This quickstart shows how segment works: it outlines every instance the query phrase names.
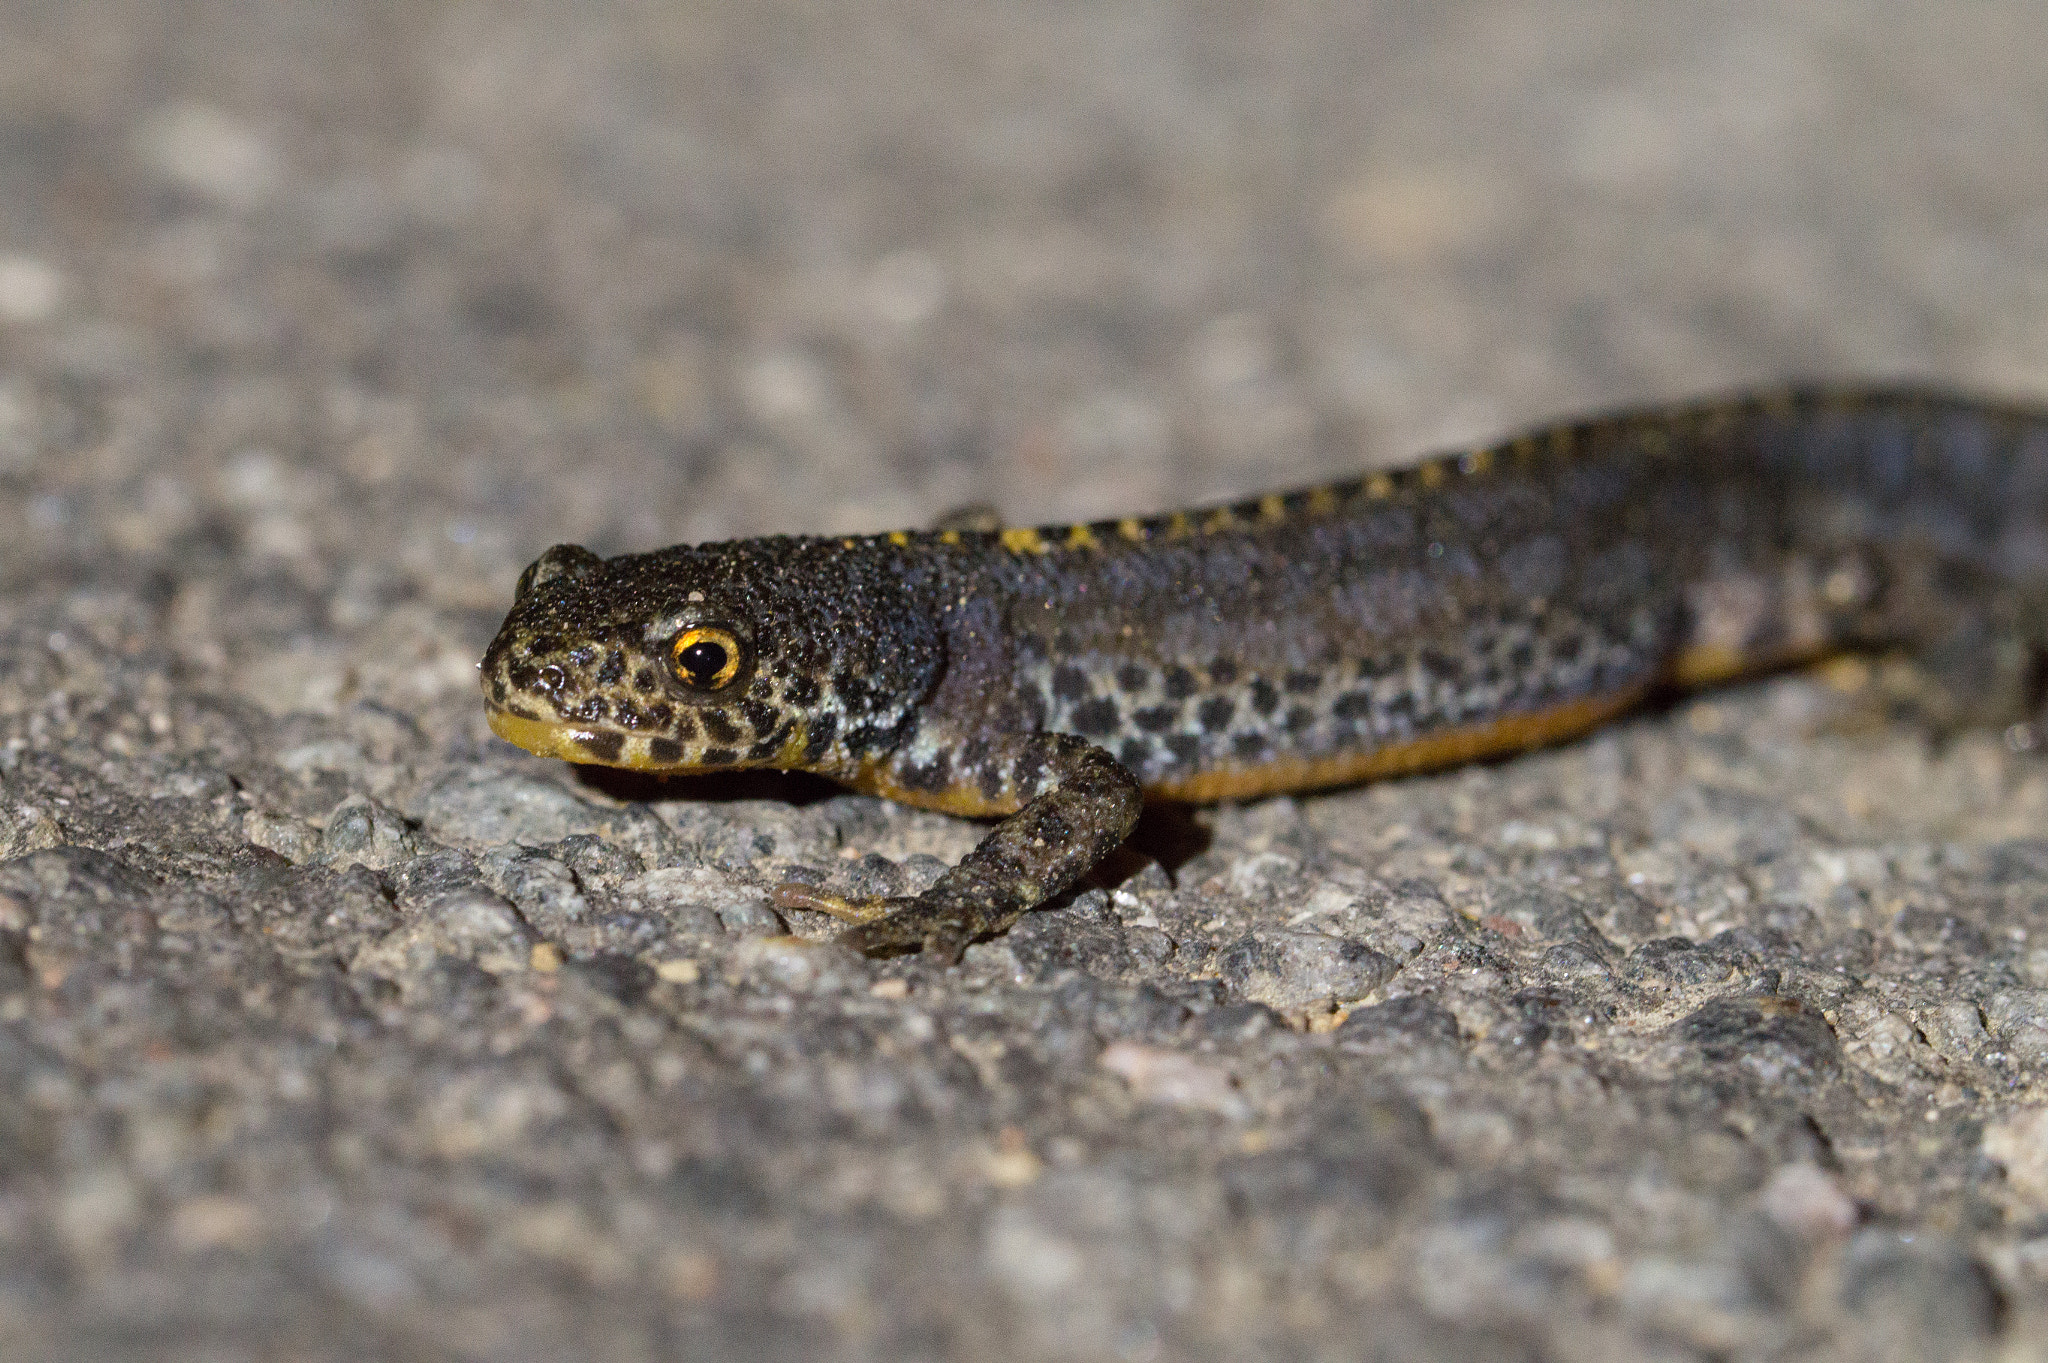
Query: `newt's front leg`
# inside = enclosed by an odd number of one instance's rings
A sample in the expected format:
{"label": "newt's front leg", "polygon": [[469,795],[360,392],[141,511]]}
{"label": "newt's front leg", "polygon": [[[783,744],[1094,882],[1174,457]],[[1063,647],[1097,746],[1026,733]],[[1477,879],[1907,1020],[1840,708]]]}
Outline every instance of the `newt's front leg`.
{"label": "newt's front leg", "polygon": [[1016,791],[1023,806],[1005,819],[970,853],[919,896],[847,900],[792,883],[778,888],[773,899],[782,907],[820,910],[858,924],[838,940],[864,954],[883,955],[922,949],[948,962],[956,960],[971,940],[1002,931],[1025,912],[1062,892],[1128,836],[1140,813],[1143,798],[1138,780],[1105,750],[1066,734],[1039,734],[1016,737],[993,758],[1013,771],[1038,773]]}

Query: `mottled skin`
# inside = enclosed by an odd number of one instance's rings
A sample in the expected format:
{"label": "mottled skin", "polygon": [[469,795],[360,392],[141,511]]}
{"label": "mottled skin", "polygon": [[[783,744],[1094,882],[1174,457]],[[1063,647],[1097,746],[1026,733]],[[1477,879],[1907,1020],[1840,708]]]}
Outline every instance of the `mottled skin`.
{"label": "mottled skin", "polygon": [[1967,667],[2008,640],[2040,641],[2048,570],[2048,415],[1911,390],[1766,394],[1564,424],[1390,474],[1157,518],[1005,532],[964,517],[951,529],[849,538],[769,538],[600,559],[577,546],[556,546],[530,568],[481,672],[495,730],[541,754],[667,773],[759,766],[813,771],[901,801],[1002,820],[968,857],[917,898],[853,902],[785,886],[781,902],[833,912],[858,924],[844,940],[871,953],[924,947],[950,956],[1067,887],[1128,834],[1145,795],[1205,801],[1335,784],[1524,748],[1586,730],[1663,684],[1704,682],[1849,646],[1916,643]]}

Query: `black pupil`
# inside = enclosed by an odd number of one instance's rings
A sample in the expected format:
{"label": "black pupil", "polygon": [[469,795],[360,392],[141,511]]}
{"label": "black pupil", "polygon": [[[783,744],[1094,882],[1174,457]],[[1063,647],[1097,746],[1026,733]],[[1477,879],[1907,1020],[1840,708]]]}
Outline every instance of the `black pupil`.
{"label": "black pupil", "polygon": [[707,641],[699,641],[684,648],[678,656],[679,665],[691,681],[706,686],[727,666],[728,652],[722,645]]}

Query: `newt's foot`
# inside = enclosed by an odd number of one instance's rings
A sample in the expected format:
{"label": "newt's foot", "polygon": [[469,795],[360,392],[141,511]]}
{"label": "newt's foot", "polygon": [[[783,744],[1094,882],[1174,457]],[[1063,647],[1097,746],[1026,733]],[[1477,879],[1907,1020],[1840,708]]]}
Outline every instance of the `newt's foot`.
{"label": "newt's foot", "polygon": [[837,939],[840,944],[865,956],[889,956],[922,950],[929,958],[946,965],[958,962],[970,941],[982,931],[953,904],[923,899],[898,899],[876,901],[894,906],[890,912],[848,930]]}

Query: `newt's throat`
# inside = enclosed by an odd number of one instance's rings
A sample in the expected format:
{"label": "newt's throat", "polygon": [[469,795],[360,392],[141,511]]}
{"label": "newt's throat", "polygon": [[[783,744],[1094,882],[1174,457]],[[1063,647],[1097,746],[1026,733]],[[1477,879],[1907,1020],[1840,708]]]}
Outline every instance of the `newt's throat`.
{"label": "newt's throat", "polygon": [[502,739],[539,756],[583,764],[594,764],[664,775],[703,773],[751,767],[768,767],[786,770],[816,769],[806,762],[807,726],[800,721],[788,726],[777,747],[713,754],[714,760],[706,761],[677,740],[660,734],[627,734],[519,715],[496,705],[487,705],[488,726]]}
{"label": "newt's throat", "polygon": [[681,760],[680,746],[643,735],[628,735],[521,716],[493,705],[487,707],[488,722],[494,734],[536,755],[582,764],[595,764],[655,773],[679,773],[719,769]]}

